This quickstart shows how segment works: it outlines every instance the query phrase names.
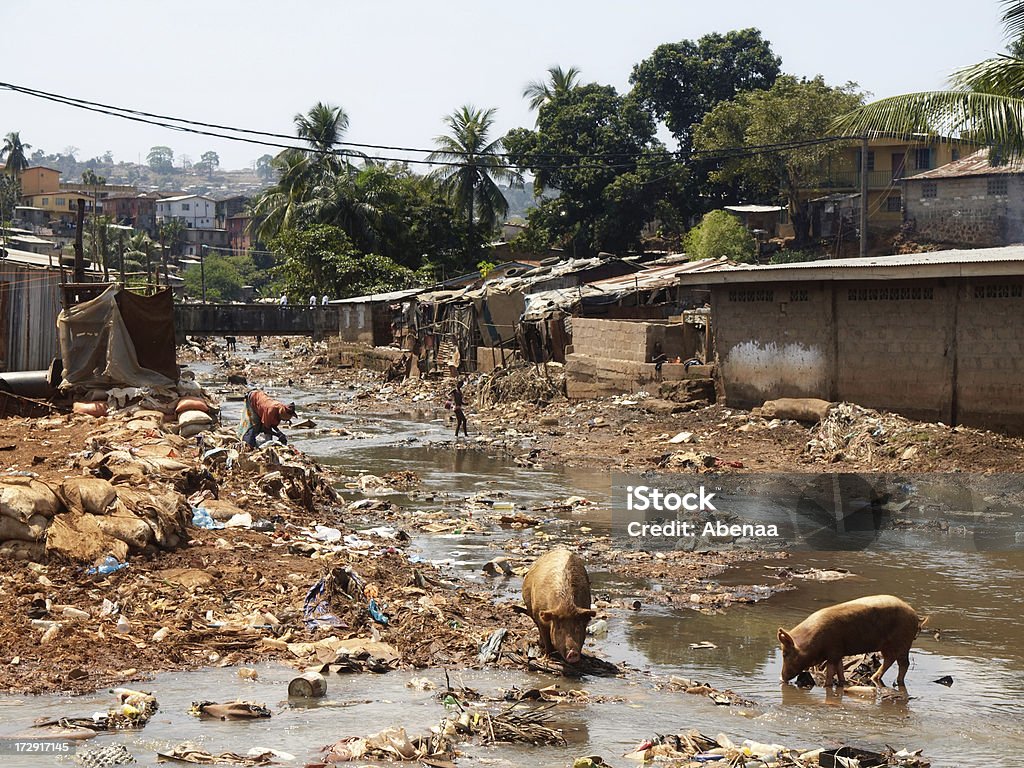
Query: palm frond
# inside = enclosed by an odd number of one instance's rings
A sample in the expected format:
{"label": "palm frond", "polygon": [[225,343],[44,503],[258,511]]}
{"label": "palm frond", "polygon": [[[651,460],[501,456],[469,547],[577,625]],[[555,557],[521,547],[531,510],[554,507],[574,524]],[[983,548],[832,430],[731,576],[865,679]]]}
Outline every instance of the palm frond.
{"label": "palm frond", "polygon": [[952,75],[951,80],[955,90],[969,90],[984,93],[1014,97],[1024,95],[1024,60],[1004,54],[958,70]]}
{"label": "palm frond", "polygon": [[1024,36],[1024,3],[1019,0],[1003,0],[1003,15],[1002,20],[1008,37],[1016,39]]}

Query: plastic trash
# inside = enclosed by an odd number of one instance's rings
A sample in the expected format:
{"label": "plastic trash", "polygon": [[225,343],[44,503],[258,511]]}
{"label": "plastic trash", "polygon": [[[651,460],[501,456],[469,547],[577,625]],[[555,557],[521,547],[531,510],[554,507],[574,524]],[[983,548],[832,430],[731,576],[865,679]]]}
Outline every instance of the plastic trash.
{"label": "plastic trash", "polygon": [[507,634],[507,629],[502,628],[494,631],[480,647],[479,658],[480,663],[483,664],[493,660],[497,660],[500,652],[500,647]]}
{"label": "plastic trash", "polygon": [[384,625],[388,625],[389,621],[388,617],[383,612],[375,599],[370,599],[368,606],[368,611],[372,619],[378,623]]}
{"label": "plastic trash", "polygon": [[330,611],[329,598],[326,592],[326,584],[324,579],[320,579],[310,589],[305,597],[303,614],[304,622],[308,628],[313,629],[326,626],[330,627],[338,626],[344,623],[337,616]]}
{"label": "plastic trash", "polygon": [[342,536],[340,529],[318,524],[314,526],[314,532],[311,536],[311,538],[328,543],[335,543],[341,540]]}
{"label": "plastic trash", "polygon": [[92,566],[86,570],[86,574],[91,575],[99,574],[104,575],[108,575],[117,571],[127,566],[127,563],[121,563],[115,556],[108,555],[99,566]]}
{"label": "plastic trash", "polygon": [[225,526],[214,519],[209,511],[204,507],[193,507],[193,511],[192,524],[199,528],[210,529],[220,529]]}

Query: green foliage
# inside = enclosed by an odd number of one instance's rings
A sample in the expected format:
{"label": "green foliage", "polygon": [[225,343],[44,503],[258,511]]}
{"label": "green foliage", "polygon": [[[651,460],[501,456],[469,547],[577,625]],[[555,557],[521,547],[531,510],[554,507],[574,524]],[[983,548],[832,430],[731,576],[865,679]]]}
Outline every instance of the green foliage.
{"label": "green foliage", "polygon": [[749,28],[722,34],[715,33],[706,35],[695,42],[689,40],[661,45],[647,58],[634,67],[629,81],[634,87],[632,95],[667,125],[683,150],[689,149],[692,130],[712,108],[745,92],[770,88],[780,73],[781,60],[773,54],[770,43],[763,39],[760,30]]}
{"label": "green foliage", "polygon": [[14,174],[0,173],[0,224],[4,224],[12,219],[14,215],[14,209],[20,203],[21,191],[21,185],[20,178]]}
{"label": "green foliage", "polygon": [[217,302],[241,300],[243,296],[242,286],[246,284],[237,262],[245,257],[208,254],[204,258],[204,265],[189,265],[182,274],[186,293],[189,297],[198,298],[202,296],[202,276],[205,269],[206,295],[207,301]]}
{"label": "green foliage", "polygon": [[173,170],[173,163],[174,155],[173,150],[169,147],[160,145],[152,147],[147,155],[147,162],[151,169],[159,173],[166,173]]}
{"label": "green foliage", "polygon": [[486,278],[489,273],[494,270],[497,265],[494,263],[483,259],[482,261],[478,262],[476,266],[480,273],[481,278]]}
{"label": "green foliage", "polygon": [[396,264],[392,259],[375,254],[362,254],[354,246],[351,240],[340,227],[315,223],[307,228],[286,230],[272,240],[269,246],[282,258],[274,272],[288,294],[294,296],[320,295],[324,293],[339,298],[390,291],[407,287],[413,283],[414,271]]}
{"label": "green foliage", "polygon": [[484,231],[492,231],[508,212],[508,204],[497,182],[502,181],[521,186],[521,179],[507,168],[499,155],[503,150],[501,138],[491,140],[490,133],[494,120],[495,109],[482,110],[466,105],[443,119],[451,133],[435,138],[436,151],[428,156],[427,160],[450,163],[436,170],[436,177],[457,208],[464,211],[471,230],[478,221]]}
{"label": "green foliage", "polygon": [[818,260],[824,258],[822,254],[813,250],[786,249],[776,252],[769,259],[769,264],[781,264],[805,262]]}
{"label": "green foliage", "polygon": [[[788,142],[812,141],[831,135],[830,126],[836,118],[862,103],[862,95],[855,83],[839,87],[828,86],[820,76],[810,80],[783,76],[768,90],[749,91],[730,101],[721,103],[708,113],[694,133],[695,148],[702,150],[715,150],[727,147],[769,145]],[[718,168],[709,174],[711,181],[727,184],[732,183],[739,199],[769,202],[777,198],[780,189],[787,200],[798,244],[805,242],[809,234],[806,194],[831,160],[836,159],[844,149],[839,143],[828,142],[772,151],[760,151],[747,156],[735,156],[719,161]]]}
{"label": "green foliage", "polygon": [[663,201],[677,199],[686,177],[685,169],[675,161],[655,137],[655,121],[633,98],[619,96],[613,87],[593,84],[574,87],[539,107],[536,130],[514,129],[503,139],[512,163],[535,174],[534,188],[537,195],[548,189],[558,189],[559,198],[545,200],[527,215],[530,231],[527,241],[536,247],[559,246],[576,255],[589,255],[601,250],[616,252],[638,245],[641,231]]}
{"label": "green foliage", "polygon": [[529,82],[523,92],[523,97],[527,99],[531,110],[538,110],[542,105],[559,97],[577,86],[580,72],[575,66],[564,70],[559,66],[554,66],[548,69],[549,80],[537,80]]}
{"label": "green foliage", "polygon": [[0,157],[6,157],[5,170],[9,171],[18,176],[29,164],[26,154],[27,149],[31,149],[31,145],[23,143],[20,138],[20,132],[14,131],[7,134],[4,140],[3,146],[0,150]]}
{"label": "green foliage", "polygon": [[725,257],[738,262],[752,261],[757,252],[757,245],[753,236],[737,218],[723,210],[716,210],[706,214],[698,225],[688,232],[684,241],[685,252],[691,260]]}

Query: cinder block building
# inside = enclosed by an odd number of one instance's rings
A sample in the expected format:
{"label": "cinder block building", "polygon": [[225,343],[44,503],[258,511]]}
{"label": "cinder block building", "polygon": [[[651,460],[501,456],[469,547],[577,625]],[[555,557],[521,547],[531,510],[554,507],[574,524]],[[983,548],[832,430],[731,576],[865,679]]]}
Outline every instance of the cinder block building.
{"label": "cinder block building", "polygon": [[679,278],[687,282],[700,281],[710,288],[712,327],[719,393],[730,406],[753,407],[778,397],[817,397],[902,413],[912,418],[983,427],[1011,433],[1024,433],[1024,245],[998,248],[946,251],[909,255],[817,261],[782,265],[740,266]]}

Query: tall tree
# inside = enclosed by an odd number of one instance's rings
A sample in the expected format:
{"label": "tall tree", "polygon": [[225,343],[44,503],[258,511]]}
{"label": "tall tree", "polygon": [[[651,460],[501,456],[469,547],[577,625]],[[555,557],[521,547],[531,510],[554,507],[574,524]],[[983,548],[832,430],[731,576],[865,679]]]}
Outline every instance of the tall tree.
{"label": "tall tree", "polygon": [[4,140],[4,144],[0,156],[6,155],[6,160],[5,169],[16,176],[20,176],[21,172],[30,165],[26,156],[26,150],[30,149],[31,145],[23,143],[20,137],[20,132],[14,131],[7,134]]}
{"label": "tall tree", "polygon": [[723,155],[710,175],[713,181],[726,182],[741,179],[750,198],[766,201],[787,200],[798,246],[805,243],[809,235],[807,196],[830,159],[836,158],[844,149],[835,142],[812,143],[830,134],[830,127],[834,119],[864,102],[857,85],[851,83],[841,87],[829,87],[820,76],[810,80],[784,76],[777,79],[771,89],[746,92],[731,101],[721,103],[707,114],[694,133],[694,148],[708,152],[741,146],[761,147],[796,142],[808,142],[804,146],[757,151],[746,154],[731,152]]}
{"label": "tall tree", "polygon": [[533,172],[535,196],[553,188],[561,192],[557,198],[545,200],[528,214],[533,245],[559,245],[578,255],[590,255],[600,250],[619,251],[639,245],[642,226],[659,215],[659,208],[672,200],[685,170],[669,156],[657,138],[654,117],[628,97],[620,96],[613,87],[594,83],[578,87],[540,108],[536,130],[514,129],[503,139],[510,158],[521,170]]}
{"label": "tall tree", "polygon": [[147,162],[151,169],[159,173],[167,173],[173,170],[173,163],[174,155],[173,150],[169,147],[160,145],[152,147],[147,155]]}
{"label": "tall tree", "polygon": [[834,130],[860,135],[871,132],[900,136],[919,134],[954,137],[969,137],[980,143],[999,147],[1007,154],[1024,154],[1024,48],[1024,0],[1003,0],[1003,23],[1009,42],[1009,52],[953,72],[949,90],[912,93],[879,100],[856,109],[836,120]]}
{"label": "tall tree", "polygon": [[545,80],[535,80],[528,83],[523,92],[523,97],[527,99],[531,110],[539,110],[541,106],[555,99],[571,90],[578,85],[580,71],[575,67],[571,67],[566,70],[557,65],[548,69],[549,78]]}
{"label": "tall tree", "polygon": [[256,160],[255,167],[256,173],[259,178],[264,181],[268,181],[272,179],[274,175],[274,170],[272,164],[273,156],[269,154],[265,154]]}
{"label": "tall tree", "polygon": [[760,31],[753,27],[721,34],[715,33],[705,35],[695,42],[689,40],[661,45],[647,58],[635,66],[630,77],[634,97],[666,124],[684,151],[689,150],[692,130],[716,104],[733,99],[740,93],[770,88],[781,71],[781,59],[773,53],[769,42],[763,39]]}
{"label": "tall tree", "polygon": [[471,233],[478,223],[486,232],[491,231],[508,212],[508,204],[497,182],[504,181],[515,186],[521,183],[518,174],[509,169],[501,155],[503,147],[501,138],[491,139],[490,134],[494,121],[495,108],[484,110],[465,105],[443,119],[450,132],[435,138],[436,151],[427,156],[429,161],[447,163],[434,172],[457,207],[464,211]]}

